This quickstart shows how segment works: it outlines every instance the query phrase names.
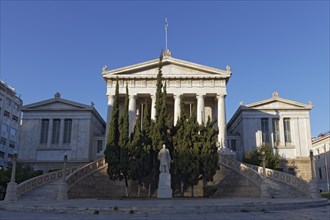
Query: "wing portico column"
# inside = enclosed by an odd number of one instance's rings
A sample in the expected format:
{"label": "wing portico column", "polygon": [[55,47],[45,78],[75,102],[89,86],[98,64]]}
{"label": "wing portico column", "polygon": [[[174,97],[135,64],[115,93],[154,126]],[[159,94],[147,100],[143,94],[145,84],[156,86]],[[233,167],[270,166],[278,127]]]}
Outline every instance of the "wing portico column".
{"label": "wing portico column", "polygon": [[114,100],[114,95],[107,95],[108,100],[107,115],[106,133],[105,136],[105,143],[104,143],[106,146],[108,133],[109,131],[110,123],[112,115],[113,106]]}
{"label": "wing portico column", "polygon": [[180,98],[181,94],[174,94],[174,125],[176,125],[177,121],[180,116],[180,110],[181,112],[180,105],[180,100],[181,102]]}
{"label": "wing portico column", "polygon": [[155,110],[156,112],[155,106],[156,100],[156,96],[155,95],[151,95],[151,119],[154,120],[155,120],[156,114],[156,113]]}
{"label": "wing portico column", "polygon": [[198,94],[196,95],[197,97],[197,121],[199,124],[203,124],[204,122],[204,117],[203,119],[204,113],[204,95],[202,94]]}
{"label": "wing portico column", "polygon": [[221,94],[217,94],[218,106],[218,129],[219,127],[218,142],[220,143],[220,147],[225,148],[226,144],[226,118],[225,101],[225,96],[227,95]]}
{"label": "wing portico column", "polygon": [[136,122],[136,95],[129,95],[129,133],[132,133],[134,131],[134,127]]}

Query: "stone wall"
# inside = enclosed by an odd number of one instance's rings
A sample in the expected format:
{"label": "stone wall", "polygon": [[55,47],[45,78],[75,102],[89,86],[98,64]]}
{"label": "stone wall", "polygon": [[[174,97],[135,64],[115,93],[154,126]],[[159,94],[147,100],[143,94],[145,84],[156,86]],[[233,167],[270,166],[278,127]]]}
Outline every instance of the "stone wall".
{"label": "stone wall", "polygon": [[260,197],[260,189],[253,183],[247,179],[243,176],[222,166],[221,167],[221,168],[217,173],[212,184],[217,187],[217,189],[215,193],[211,196],[217,198],[226,197]]}
{"label": "stone wall", "polygon": [[[306,157],[300,157],[302,158],[290,159],[282,160],[280,166],[280,168],[282,168],[284,172],[292,174],[303,179],[307,181],[311,180],[312,176],[311,175],[311,169],[310,158]],[[294,169],[294,173],[292,173],[292,169]],[[291,167],[291,172],[290,170]]]}

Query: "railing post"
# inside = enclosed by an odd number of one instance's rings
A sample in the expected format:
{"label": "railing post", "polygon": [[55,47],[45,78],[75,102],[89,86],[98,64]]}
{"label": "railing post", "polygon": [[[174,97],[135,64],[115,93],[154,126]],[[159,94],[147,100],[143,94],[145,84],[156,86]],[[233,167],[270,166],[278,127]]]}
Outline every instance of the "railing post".
{"label": "railing post", "polygon": [[318,188],[318,184],[316,179],[315,172],[314,157],[313,152],[314,151],[310,150],[310,156],[311,170],[311,174],[312,178],[309,184],[310,186],[309,185],[310,193],[310,197],[313,198],[320,198],[320,193]]}
{"label": "railing post", "polygon": [[67,189],[68,187],[66,181],[66,171],[67,159],[67,155],[65,152],[64,157],[63,170],[62,179],[60,183],[59,184],[59,188],[57,198],[57,200],[67,200],[68,198]]}
{"label": "railing post", "polygon": [[15,182],[16,168],[17,160],[16,162],[17,155],[17,151],[15,151],[13,157],[13,163],[11,175],[11,179],[7,186],[5,199],[3,200],[8,201],[16,201],[17,199],[17,183]]}

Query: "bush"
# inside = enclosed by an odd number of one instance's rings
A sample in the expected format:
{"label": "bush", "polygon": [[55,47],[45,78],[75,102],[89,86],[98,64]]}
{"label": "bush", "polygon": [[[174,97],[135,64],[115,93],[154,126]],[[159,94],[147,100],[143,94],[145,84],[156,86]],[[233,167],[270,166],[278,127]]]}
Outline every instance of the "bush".
{"label": "bush", "polygon": [[266,156],[265,160],[266,164],[266,167],[271,169],[275,169],[279,168],[280,164],[280,159],[277,149],[274,155],[271,147],[267,144],[262,144],[261,146],[257,147],[257,149],[249,151],[246,152],[244,156],[243,161],[245,163],[254,165],[258,166],[262,166],[262,153],[260,152],[265,152],[265,156]]}
{"label": "bush", "polygon": [[328,198],[326,199],[330,200],[330,192],[322,192],[321,195],[322,198]]}

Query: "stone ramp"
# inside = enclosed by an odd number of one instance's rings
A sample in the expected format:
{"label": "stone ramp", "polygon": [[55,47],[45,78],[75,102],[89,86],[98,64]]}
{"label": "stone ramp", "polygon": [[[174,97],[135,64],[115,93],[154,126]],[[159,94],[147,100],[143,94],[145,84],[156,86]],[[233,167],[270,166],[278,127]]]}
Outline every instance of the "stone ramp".
{"label": "stone ramp", "polygon": [[329,206],[329,201],[326,199],[262,199],[233,198],[229,199],[170,199],[128,200],[108,200],[86,199],[77,199],[62,201],[26,201],[6,202],[4,201],[0,202],[0,210],[17,211],[39,212],[56,213],[87,213],[92,214],[96,212],[99,214],[124,213],[129,213],[133,211],[134,213],[149,214],[171,213],[176,214],[183,213],[196,213],[200,214],[207,213],[219,213],[242,212],[269,211],[295,209]]}

